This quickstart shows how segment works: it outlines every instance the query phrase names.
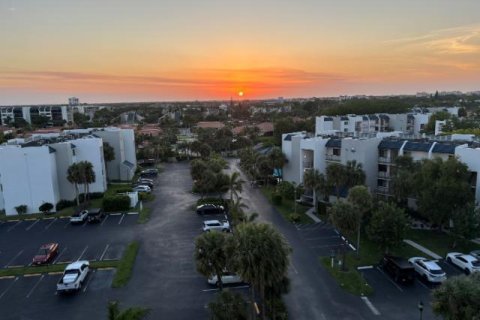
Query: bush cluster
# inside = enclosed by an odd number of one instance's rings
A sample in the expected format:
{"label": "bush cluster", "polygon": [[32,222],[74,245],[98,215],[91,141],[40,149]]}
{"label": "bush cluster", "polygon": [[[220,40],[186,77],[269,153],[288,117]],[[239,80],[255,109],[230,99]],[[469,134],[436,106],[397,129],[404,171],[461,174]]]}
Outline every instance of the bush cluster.
{"label": "bush cluster", "polygon": [[128,211],[130,208],[130,199],[128,196],[124,195],[117,195],[113,196],[105,196],[103,200],[103,207],[104,211],[108,212],[121,211]]}

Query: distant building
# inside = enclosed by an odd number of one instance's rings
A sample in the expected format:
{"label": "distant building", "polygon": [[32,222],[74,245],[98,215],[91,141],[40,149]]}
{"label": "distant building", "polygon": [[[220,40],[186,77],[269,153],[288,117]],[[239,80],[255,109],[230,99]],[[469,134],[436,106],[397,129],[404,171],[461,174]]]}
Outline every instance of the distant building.
{"label": "distant building", "polygon": [[68,100],[69,107],[70,106],[75,106],[79,105],[79,99],[75,97],[70,97]]}
{"label": "distant building", "polygon": [[221,122],[217,121],[199,121],[196,126],[197,128],[210,129],[220,129],[226,126]]}
{"label": "distant building", "polygon": [[0,119],[2,125],[6,125],[13,122],[17,119],[24,119],[27,123],[32,124],[32,120],[37,116],[45,117],[52,121],[52,124],[59,124],[63,122],[67,123],[73,121],[73,111],[72,107],[68,106],[50,106],[4,106],[0,107]]}

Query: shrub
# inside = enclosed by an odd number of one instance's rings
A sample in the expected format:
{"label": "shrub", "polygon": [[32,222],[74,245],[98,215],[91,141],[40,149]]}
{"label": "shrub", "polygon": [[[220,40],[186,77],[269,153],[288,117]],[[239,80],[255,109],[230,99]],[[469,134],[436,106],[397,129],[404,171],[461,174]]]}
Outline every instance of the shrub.
{"label": "shrub", "polygon": [[27,205],[22,205],[15,207],[15,209],[19,215],[25,214],[26,213],[28,208]]}
{"label": "shrub", "polygon": [[290,221],[296,223],[294,222],[299,222],[300,220],[300,215],[297,213],[291,213],[289,216]]}
{"label": "shrub", "polygon": [[47,202],[43,203],[43,204],[39,206],[39,211],[45,213],[47,213],[51,211],[54,207],[54,205],[52,203]]}
{"label": "shrub", "polygon": [[285,199],[293,200],[295,191],[294,185],[291,183],[286,181],[283,181],[277,185],[277,190]]}
{"label": "shrub", "polygon": [[60,211],[64,209],[65,208],[72,207],[76,205],[76,202],[73,200],[60,200],[56,205],[56,211]]}
{"label": "shrub", "polygon": [[128,196],[124,195],[114,195],[116,196],[112,196],[104,197],[103,202],[103,207],[104,211],[108,212],[119,211],[126,211],[130,209],[130,199]]}
{"label": "shrub", "polygon": [[272,203],[275,205],[280,205],[282,204],[282,200],[283,198],[281,194],[277,192],[272,194]]}
{"label": "shrub", "polygon": [[[96,192],[92,193],[88,193],[88,197],[90,200],[94,199],[98,199],[103,197],[104,195],[104,193],[100,192]],[[79,198],[80,202],[84,202],[85,200],[85,195],[86,194],[83,193],[79,194]]]}
{"label": "shrub", "polygon": [[121,187],[123,188],[119,188],[116,190],[114,191],[118,194],[119,193],[125,193],[132,192],[132,187]]}

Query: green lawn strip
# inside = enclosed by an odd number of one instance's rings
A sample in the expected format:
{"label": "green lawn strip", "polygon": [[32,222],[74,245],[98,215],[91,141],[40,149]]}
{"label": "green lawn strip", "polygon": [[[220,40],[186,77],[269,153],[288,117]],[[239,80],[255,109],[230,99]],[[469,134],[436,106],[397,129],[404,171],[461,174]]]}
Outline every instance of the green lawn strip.
{"label": "green lawn strip", "polygon": [[137,222],[139,224],[143,224],[149,221],[151,212],[151,209],[146,207],[143,207],[143,209],[139,211],[139,216]]}
{"label": "green lawn strip", "polygon": [[53,214],[48,214],[46,215],[42,213],[31,214],[13,215],[9,216],[3,215],[0,216],[0,221],[7,221],[28,220],[32,220],[48,218],[54,218],[69,217],[73,214],[73,210],[67,210],[63,209],[63,210],[57,213]]}
{"label": "green lawn strip", "polygon": [[432,251],[440,256],[445,257],[447,253],[453,251],[457,252],[468,253],[474,250],[480,250],[480,245],[474,243],[470,241],[458,241],[455,247],[452,246],[455,241],[453,236],[441,231],[435,230],[422,230],[410,229],[406,234],[405,238],[413,241]]}
{"label": "green lawn strip", "polygon": [[128,282],[131,276],[136,257],[139,247],[139,242],[135,241],[130,243],[125,251],[123,256],[121,260],[119,261],[116,273],[114,278],[112,282],[112,288],[119,288],[125,286]]}
{"label": "green lawn strip", "polygon": [[[63,272],[67,264],[63,262],[62,264],[58,264],[38,266],[18,267],[12,268],[8,268],[0,269],[0,277],[17,276],[27,275],[32,274],[39,274],[55,272]],[[116,268],[120,262],[116,260],[110,260],[108,261],[94,261],[90,262],[90,268],[96,269],[99,268]]]}
{"label": "green lawn strip", "polygon": [[[290,215],[295,212],[294,205],[294,201],[289,199],[282,199],[281,205],[276,205],[272,203],[272,195],[276,188],[269,186],[265,187],[261,187],[261,191],[268,200],[282,215],[286,219],[290,221]],[[297,212],[300,216],[298,223],[305,224],[310,224],[314,222],[310,217],[304,213],[310,208],[308,207],[297,203]]]}
{"label": "green lawn strip", "polygon": [[328,271],[336,280],[341,287],[348,292],[360,296],[367,296],[372,294],[373,290],[371,286],[367,283],[360,272],[353,268],[346,271],[341,271],[338,266],[331,267],[331,262],[329,257],[321,257],[320,260],[324,266]]}

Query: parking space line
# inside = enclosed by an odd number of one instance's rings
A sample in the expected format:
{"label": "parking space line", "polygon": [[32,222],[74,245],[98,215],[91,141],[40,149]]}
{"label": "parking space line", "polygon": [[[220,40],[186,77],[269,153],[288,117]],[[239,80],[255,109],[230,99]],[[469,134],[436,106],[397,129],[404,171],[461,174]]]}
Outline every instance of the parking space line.
{"label": "parking space line", "polygon": [[125,214],[123,214],[120,219],[118,223],[119,226],[122,222],[125,216]]}
{"label": "parking space line", "polygon": [[100,226],[104,226],[103,225],[109,217],[111,215],[106,215],[106,217],[105,217],[100,225]]}
{"label": "parking space line", "polygon": [[376,307],[372,304],[368,298],[363,296],[361,298],[367,306],[372,312],[374,315],[379,316],[381,314]]}
{"label": "parking space line", "polygon": [[89,276],[85,285],[82,291],[83,292],[85,293],[87,289],[89,284],[90,284],[92,278],[93,278],[96,271],[95,269],[93,270],[92,270],[90,275]]}
{"label": "parking space line", "polygon": [[112,216],[118,216],[123,214],[121,213],[112,213],[108,215]]}
{"label": "parking space line", "polygon": [[109,247],[109,244],[107,244],[104,250],[99,259],[99,261],[102,261]]}
{"label": "parking space line", "polygon": [[11,263],[21,255],[24,251],[23,249],[17,253],[5,266],[5,268],[8,268]]}
{"label": "parking space line", "polygon": [[36,224],[41,220],[38,219],[24,230],[28,231]]}
{"label": "parking space line", "polygon": [[137,215],[140,213],[136,212],[129,212],[126,214],[131,215]]}
{"label": "parking space line", "polygon": [[22,223],[22,220],[19,221],[8,229],[7,232],[9,232],[15,228],[15,227],[21,223]]}
{"label": "parking space line", "polygon": [[27,295],[26,298],[29,298],[35,289],[39,284],[45,276],[46,275],[42,275],[40,278],[33,287]]}
{"label": "parking space line", "polygon": [[292,261],[290,264],[290,265],[295,273],[296,274],[298,274],[298,271],[295,267]]}
{"label": "parking space line", "polygon": [[8,291],[16,282],[17,282],[18,278],[17,276],[12,282],[0,295],[0,299],[2,299],[2,298]]}
{"label": "parking space line", "polygon": [[58,220],[55,218],[47,225],[46,225],[44,229],[46,230],[56,221]]}
{"label": "parking space line", "polygon": [[395,282],[382,270],[378,267],[375,268],[382,273],[398,290],[402,292],[403,292],[403,289]]}
{"label": "parking space line", "polygon": [[58,262],[60,258],[64,253],[67,249],[69,247],[67,247],[63,248],[63,249],[57,257],[53,262],[53,264],[57,263],[57,260]]}
{"label": "parking space line", "polygon": [[79,257],[76,261],[79,261],[88,249],[88,244],[84,249]]}

